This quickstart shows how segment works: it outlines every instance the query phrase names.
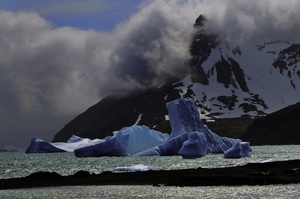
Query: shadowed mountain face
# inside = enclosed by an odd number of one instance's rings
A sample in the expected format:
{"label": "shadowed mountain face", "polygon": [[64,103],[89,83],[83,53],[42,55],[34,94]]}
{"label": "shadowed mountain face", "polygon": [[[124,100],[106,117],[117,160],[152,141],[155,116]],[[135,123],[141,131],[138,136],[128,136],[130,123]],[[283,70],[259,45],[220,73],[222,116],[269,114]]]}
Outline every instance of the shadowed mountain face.
{"label": "shadowed mountain face", "polygon": [[[65,141],[74,134],[82,137],[95,138],[103,138],[115,131],[134,124],[145,125],[163,132],[171,132],[169,122],[166,116],[168,114],[165,105],[168,102],[178,98],[188,97],[193,99],[198,107],[202,118],[237,118],[243,116],[263,116],[300,101],[300,49],[299,44],[291,44],[287,42],[275,41],[259,43],[253,41],[253,45],[247,46],[227,41],[223,41],[216,32],[212,33],[209,30],[209,21],[201,14],[196,20],[193,28],[194,33],[189,50],[191,58],[187,64],[191,70],[183,74],[183,78],[170,81],[170,78],[163,86],[134,92],[121,96],[115,95],[106,97],[70,122],[59,132],[55,136],[53,141]],[[247,130],[247,139],[253,141],[262,138],[256,133],[252,134]],[[268,139],[261,139],[265,141],[253,143],[262,144]],[[243,117],[242,121],[246,121],[247,117]],[[253,122],[247,120],[247,124]],[[284,119],[279,122],[288,121]]]}
{"label": "shadowed mountain face", "polygon": [[87,137],[92,139],[97,138],[103,138],[122,128],[136,124],[149,126],[150,128],[164,132],[171,132],[171,128],[169,122],[165,116],[169,114],[165,105],[169,101],[180,98],[179,92],[175,89],[176,85],[167,85],[156,89],[150,89],[146,91],[138,91],[125,96],[108,96],[95,105],[91,107],[86,111],[78,116],[64,127],[61,131],[56,134],[53,141],[56,142],[61,141],[65,141],[74,134],[83,137]]}
{"label": "shadowed mountain face", "polygon": [[281,145],[296,144],[300,144],[300,124],[299,120],[300,110],[300,103],[292,105],[273,113],[268,115],[265,117],[254,120],[253,124],[249,126],[245,133],[242,137],[243,140],[248,141],[253,145]]}

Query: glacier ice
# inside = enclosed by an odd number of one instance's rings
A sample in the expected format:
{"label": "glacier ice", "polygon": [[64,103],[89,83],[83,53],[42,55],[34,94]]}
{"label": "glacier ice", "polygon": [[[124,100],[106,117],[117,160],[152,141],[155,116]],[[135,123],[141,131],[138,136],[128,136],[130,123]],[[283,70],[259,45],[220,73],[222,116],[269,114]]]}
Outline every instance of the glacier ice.
{"label": "glacier ice", "polygon": [[135,156],[167,156],[178,155],[178,152],[182,146],[183,142],[188,139],[188,133],[182,133],[182,134],[168,140],[166,142],[152,148],[150,148],[144,151],[135,154]]}
{"label": "glacier ice", "polygon": [[266,163],[275,162],[279,161],[275,158],[269,158],[271,159],[264,160],[259,163]]}
{"label": "glacier ice", "polygon": [[61,149],[56,147],[52,144],[37,137],[33,137],[30,142],[30,144],[26,150],[25,153],[46,153],[53,152],[51,153],[58,152],[65,152],[65,150]]}
{"label": "glacier ice", "polygon": [[113,171],[124,172],[130,172],[145,171],[154,170],[154,167],[152,166],[147,166],[143,164],[136,164],[138,165],[133,165],[129,167],[117,167],[114,169],[113,170]]}
{"label": "glacier ice", "polygon": [[74,152],[77,157],[84,157],[107,156],[124,156],[131,155],[160,144],[166,141],[170,134],[160,132],[153,130],[146,126],[141,126],[133,125],[135,126],[123,128],[119,131],[115,132],[113,136],[109,136],[103,139],[96,139],[92,140],[87,138],[82,138],[78,136],[73,135],[67,142],[68,143],[62,142],[50,143],[37,137],[32,138],[30,144],[27,149],[25,153],[44,153],[67,152]]}
{"label": "glacier ice", "polygon": [[109,156],[126,156],[133,155],[139,152],[160,144],[165,142],[169,138],[169,134],[160,132],[153,130],[146,126],[133,125],[133,126],[124,128],[117,132],[114,132],[113,136],[105,138],[105,141],[100,143],[79,148],[74,150],[75,156],[80,157],[86,157]]}
{"label": "glacier ice", "polygon": [[194,132],[190,134],[188,140],[185,141],[182,146],[178,153],[184,158],[186,159],[190,159],[199,158],[207,154],[207,141],[203,133],[195,132]]}
{"label": "glacier ice", "polygon": [[230,148],[224,152],[224,158],[237,158],[246,157],[250,157],[252,156],[248,153],[252,151],[252,150],[249,144],[249,142],[237,142]]}
{"label": "glacier ice", "polygon": [[72,152],[77,148],[79,148],[93,144],[99,143],[105,141],[101,139],[97,139],[91,140],[87,138],[83,138],[73,135],[72,138],[71,136],[67,142],[68,143],[62,142],[51,143],[36,137],[32,138],[30,143],[25,152],[26,153],[46,153],[65,152]]}
{"label": "glacier ice", "polygon": [[209,130],[207,126],[203,124],[201,120],[200,115],[194,103],[191,99],[184,98],[182,99],[178,99],[167,103],[167,107],[169,114],[169,118],[172,129],[171,134],[167,142],[155,147],[146,150],[135,155],[142,156],[165,155],[181,155],[185,158],[194,158],[201,157],[209,153],[223,153],[230,148],[237,142],[239,142],[242,140],[224,137],[221,137]]}
{"label": "glacier ice", "polygon": [[134,125],[130,127],[125,127],[118,131],[114,132],[113,136],[109,136],[103,139],[98,139],[92,140],[76,136],[72,136],[67,143],[57,142],[59,143],[50,143],[36,137],[32,139],[30,145],[26,151],[28,153],[63,152],[74,152],[75,156],[80,157],[116,156],[163,156],[180,155],[184,158],[190,159],[193,158],[198,158],[210,153],[225,153],[224,158],[248,157],[251,150],[249,143],[243,142],[241,140],[219,136],[210,130],[207,126],[202,123],[198,110],[194,103],[191,99],[184,98],[172,101],[166,104],[169,114],[169,119],[172,129],[171,135],[153,130],[146,126]]}

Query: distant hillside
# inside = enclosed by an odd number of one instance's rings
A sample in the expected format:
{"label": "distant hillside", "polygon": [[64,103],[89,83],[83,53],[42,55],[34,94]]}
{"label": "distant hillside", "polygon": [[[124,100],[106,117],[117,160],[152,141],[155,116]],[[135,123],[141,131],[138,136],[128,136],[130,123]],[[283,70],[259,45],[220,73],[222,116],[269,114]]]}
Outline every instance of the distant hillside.
{"label": "distant hillside", "polygon": [[1,149],[0,147],[0,153],[5,152],[16,152],[18,150],[13,150]]}
{"label": "distant hillside", "polygon": [[0,152],[9,152],[5,149],[1,149],[0,147]]}
{"label": "distant hillside", "polygon": [[248,141],[253,145],[279,145],[296,144],[300,144],[300,121],[299,117],[300,113],[300,101],[299,103],[292,105],[273,113],[268,115],[265,117],[254,120],[253,124],[249,126],[245,133],[242,137],[243,140]]}
{"label": "distant hillside", "polygon": [[99,138],[103,138],[109,135],[114,131],[120,130],[121,128],[130,126],[134,124],[145,125],[153,129],[163,132],[171,133],[171,128],[167,118],[168,112],[166,107],[166,103],[175,99],[180,98],[180,96],[174,85],[169,84],[156,89],[149,89],[146,91],[139,91],[129,94],[126,96],[110,96],[106,97],[71,121],[61,130],[54,136],[53,142],[66,141],[74,134],[83,137],[87,137],[92,139]]}

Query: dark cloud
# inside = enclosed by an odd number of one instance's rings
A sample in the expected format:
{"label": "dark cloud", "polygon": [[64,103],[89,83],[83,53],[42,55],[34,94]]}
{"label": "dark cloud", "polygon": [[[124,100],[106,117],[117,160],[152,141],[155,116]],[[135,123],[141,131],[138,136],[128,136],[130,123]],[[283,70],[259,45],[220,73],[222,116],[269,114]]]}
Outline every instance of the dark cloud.
{"label": "dark cloud", "polygon": [[97,102],[108,93],[116,91],[123,91],[161,84],[163,74],[171,74],[176,75],[174,68],[184,67],[184,61],[188,59],[187,45],[188,35],[181,35],[180,39],[176,38],[186,31],[173,24],[164,13],[153,6],[147,6],[125,23],[120,25],[112,32],[108,33],[89,30],[82,30],[69,27],[54,27],[46,20],[34,12],[20,12],[0,11],[0,72],[1,118],[4,123],[0,128],[0,132],[2,137],[0,145],[13,145],[20,142],[28,143],[31,136],[36,135],[49,138],[70,119]]}

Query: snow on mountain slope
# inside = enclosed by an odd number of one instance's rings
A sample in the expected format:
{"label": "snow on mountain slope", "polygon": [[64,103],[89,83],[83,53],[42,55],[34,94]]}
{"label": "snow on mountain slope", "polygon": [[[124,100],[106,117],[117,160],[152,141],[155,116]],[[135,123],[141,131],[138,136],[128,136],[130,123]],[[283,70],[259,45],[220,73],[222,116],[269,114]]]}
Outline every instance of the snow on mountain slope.
{"label": "snow on mountain slope", "polygon": [[[192,69],[194,66],[194,73],[185,77],[181,82],[181,86],[176,88],[181,92],[181,97],[192,97],[200,108],[203,116],[214,117],[238,117],[242,115],[263,115],[270,113],[294,103],[300,101],[300,70],[299,66],[300,56],[300,45],[290,43],[283,41],[274,41],[270,42],[254,41],[250,45],[241,44],[240,46],[232,45],[228,42],[218,40],[217,36],[206,34],[205,30],[205,26],[201,26],[195,36],[191,47],[192,57]],[[199,77],[195,77],[195,70],[198,76]]]}
{"label": "snow on mountain slope", "polygon": [[266,41],[260,39],[243,42],[239,42],[223,40],[216,32],[211,33],[207,28],[207,22],[205,17],[200,15],[194,26],[194,34],[189,48],[191,58],[187,64],[190,70],[182,74],[182,78],[168,79],[161,87],[141,90],[122,96],[111,96],[105,98],[77,117],[56,134],[53,141],[64,141],[73,134],[93,139],[102,138],[123,127],[135,124],[148,126],[156,130],[164,132],[170,132],[170,128],[167,114],[166,103],[179,98],[192,98],[197,106],[202,118],[232,118],[246,116],[266,115],[300,101],[300,40],[291,42],[278,40]]}

